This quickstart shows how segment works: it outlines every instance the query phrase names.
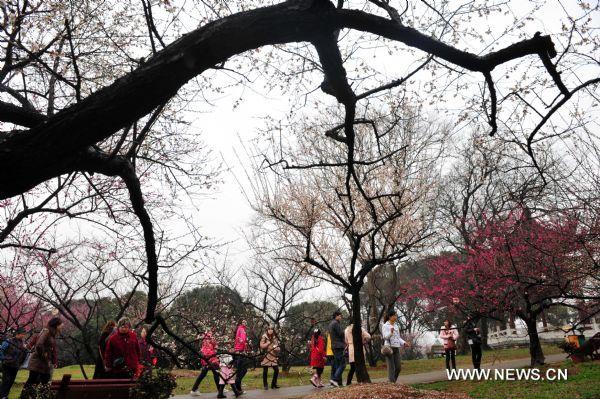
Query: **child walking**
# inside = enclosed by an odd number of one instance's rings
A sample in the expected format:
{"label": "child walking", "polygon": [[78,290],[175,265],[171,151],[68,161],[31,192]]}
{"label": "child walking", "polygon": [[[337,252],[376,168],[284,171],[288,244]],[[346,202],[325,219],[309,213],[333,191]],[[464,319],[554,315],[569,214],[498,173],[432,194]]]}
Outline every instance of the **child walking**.
{"label": "child walking", "polygon": [[322,383],[321,376],[323,372],[324,368],[326,364],[326,351],[325,342],[321,333],[320,329],[316,328],[314,331],[309,344],[310,346],[310,366],[314,369],[314,373],[310,381],[312,385],[318,388],[325,387]]}
{"label": "child walking", "polygon": [[230,385],[230,386],[236,397],[240,396],[242,394],[237,387],[235,383],[235,374],[233,366],[233,360],[231,356],[227,355],[220,357],[220,380],[218,386],[218,394],[217,398],[221,399],[226,397],[224,390],[226,385]]}

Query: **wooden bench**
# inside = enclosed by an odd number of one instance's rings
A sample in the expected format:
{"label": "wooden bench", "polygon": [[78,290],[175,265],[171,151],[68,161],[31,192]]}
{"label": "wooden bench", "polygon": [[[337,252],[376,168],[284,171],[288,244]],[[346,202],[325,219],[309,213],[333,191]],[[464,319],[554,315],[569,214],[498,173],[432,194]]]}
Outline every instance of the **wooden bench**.
{"label": "wooden bench", "polygon": [[99,379],[77,380],[72,380],[70,374],[65,374],[61,381],[52,381],[50,390],[57,392],[56,399],[129,399],[129,389],[135,386],[135,381],[128,379]]}

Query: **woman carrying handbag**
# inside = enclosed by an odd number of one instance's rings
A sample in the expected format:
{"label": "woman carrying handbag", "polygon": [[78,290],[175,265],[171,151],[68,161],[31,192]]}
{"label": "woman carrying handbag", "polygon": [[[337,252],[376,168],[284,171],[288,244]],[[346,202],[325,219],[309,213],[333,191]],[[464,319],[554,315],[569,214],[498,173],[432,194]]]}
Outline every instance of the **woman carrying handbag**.
{"label": "woman carrying handbag", "polygon": [[450,371],[450,362],[453,369],[456,369],[456,362],[455,358],[456,354],[456,343],[459,337],[459,334],[456,328],[452,326],[450,320],[445,320],[444,325],[441,329],[439,337],[443,340],[444,350],[445,348],[446,365],[446,369]]}
{"label": "woman carrying handbag", "polygon": [[269,326],[266,332],[262,337],[260,343],[260,348],[265,351],[265,355],[261,363],[263,370],[263,385],[265,390],[268,390],[268,372],[269,366],[273,368],[274,372],[271,384],[271,389],[278,389],[277,381],[279,372],[278,361],[280,350],[280,344],[274,326]]}
{"label": "woman carrying handbag", "polygon": [[388,371],[388,381],[394,383],[397,381],[401,368],[400,347],[409,347],[410,345],[400,337],[400,332],[397,323],[397,312],[393,309],[389,309],[385,318],[385,322],[382,328],[383,345],[381,351],[386,360]]}

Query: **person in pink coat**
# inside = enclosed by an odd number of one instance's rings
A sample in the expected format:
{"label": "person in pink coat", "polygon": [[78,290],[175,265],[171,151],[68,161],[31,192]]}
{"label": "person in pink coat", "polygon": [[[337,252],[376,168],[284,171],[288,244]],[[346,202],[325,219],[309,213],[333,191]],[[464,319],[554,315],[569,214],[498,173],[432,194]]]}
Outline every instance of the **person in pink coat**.
{"label": "person in pink coat", "polygon": [[220,360],[220,368],[219,372],[220,376],[219,384],[217,386],[218,390],[218,394],[217,398],[221,399],[227,397],[224,393],[224,387],[229,384],[236,397],[242,395],[242,391],[239,391],[235,383],[233,363],[232,357],[228,355],[223,355]]}
{"label": "person in pink coat", "polygon": [[446,369],[450,370],[450,361],[453,369],[456,369],[456,360],[455,360],[457,344],[456,343],[459,337],[459,334],[456,327],[452,326],[449,320],[444,320],[444,326],[441,328],[439,338],[442,339],[445,352]]}
{"label": "person in pink coat", "polygon": [[321,376],[325,367],[326,363],[326,351],[325,342],[322,336],[320,329],[316,328],[313,333],[313,334],[309,343],[310,349],[310,365],[315,371],[310,381],[313,386],[320,388],[324,387],[321,380]]}
{"label": "person in pink coat", "polygon": [[218,388],[219,384],[219,376],[218,372],[219,368],[219,361],[217,354],[218,345],[209,328],[203,336],[201,350],[201,363],[202,369],[195,382],[189,395],[195,396],[199,395],[198,389],[201,383],[210,370],[212,372],[216,387]]}
{"label": "person in pink coat", "polygon": [[238,391],[243,393],[242,384],[242,380],[246,374],[248,369],[247,365],[247,361],[245,353],[250,349],[249,347],[247,335],[247,324],[246,320],[242,320],[237,327],[235,337],[233,363],[236,369],[236,373],[235,384]]}

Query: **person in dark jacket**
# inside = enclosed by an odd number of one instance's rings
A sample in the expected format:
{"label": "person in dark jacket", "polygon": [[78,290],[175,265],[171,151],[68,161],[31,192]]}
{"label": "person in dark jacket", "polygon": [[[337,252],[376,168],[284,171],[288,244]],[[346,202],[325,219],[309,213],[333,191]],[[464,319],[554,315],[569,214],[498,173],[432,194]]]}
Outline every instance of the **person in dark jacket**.
{"label": "person in dark jacket", "polygon": [[471,348],[472,360],[474,369],[480,369],[481,362],[482,356],[482,339],[480,331],[476,326],[476,320],[472,315],[468,315],[464,327],[467,338],[467,341]]}
{"label": "person in dark jacket", "polygon": [[104,363],[104,354],[106,349],[106,345],[109,337],[113,334],[117,323],[113,320],[109,320],[104,326],[101,332],[100,336],[98,340],[98,350],[97,357],[95,365],[95,370],[93,375],[93,379],[103,379],[108,378]]}
{"label": "person in dark jacket", "polygon": [[14,332],[14,337],[6,339],[0,346],[0,352],[2,355],[0,359],[2,362],[2,382],[0,386],[0,399],[5,399],[7,398],[16,378],[18,372],[26,357],[27,351],[24,345],[25,330],[23,328],[19,328]]}
{"label": "person in dark jacket", "polygon": [[341,311],[335,311],[333,315],[333,319],[329,325],[329,331],[332,349],[334,356],[331,371],[330,385],[337,387],[343,385],[342,381],[342,377],[345,366],[344,352],[346,347],[344,331],[341,324],[342,316]]}
{"label": "person in dark jacket", "polygon": [[154,347],[148,342],[147,337],[147,330],[144,326],[140,332],[139,336],[140,356],[140,362],[146,369],[150,369],[154,365],[155,353]]}
{"label": "person in dark jacket", "polygon": [[104,357],[106,370],[109,374],[111,378],[120,379],[132,379],[137,375],[140,369],[140,348],[136,334],[131,329],[131,323],[128,318],[121,318],[117,325],[117,332],[110,336],[107,343]]}
{"label": "person in dark jacket", "polygon": [[29,376],[23,388],[20,398],[27,399],[33,396],[33,392],[36,386],[40,384],[47,384],[50,380],[53,369],[57,367],[58,355],[57,351],[56,338],[59,334],[62,327],[62,321],[59,317],[54,317],[48,321],[46,327],[41,331],[36,340],[34,349],[28,364]]}

